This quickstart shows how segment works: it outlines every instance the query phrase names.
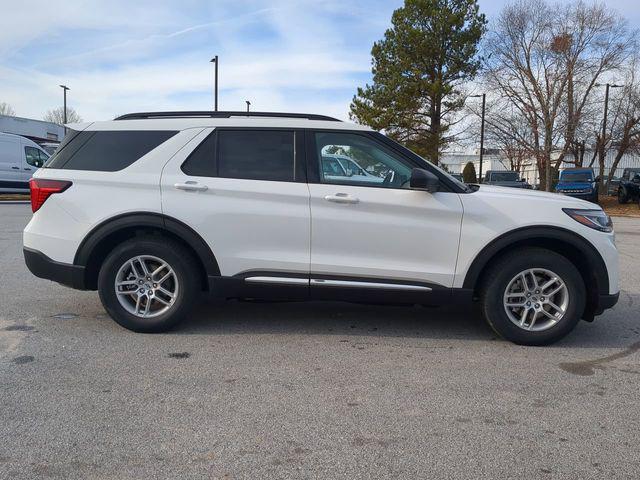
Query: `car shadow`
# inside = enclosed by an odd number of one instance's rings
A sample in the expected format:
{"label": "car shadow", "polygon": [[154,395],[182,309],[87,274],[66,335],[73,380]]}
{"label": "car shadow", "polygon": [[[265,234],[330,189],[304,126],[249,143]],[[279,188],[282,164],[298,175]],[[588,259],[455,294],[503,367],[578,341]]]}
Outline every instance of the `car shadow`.
{"label": "car shadow", "polygon": [[181,335],[202,334],[268,334],[291,335],[343,335],[443,339],[449,338],[488,341],[497,339],[474,306],[462,307],[438,307],[371,305],[354,304],[341,302],[274,302],[228,301],[215,304],[205,303],[196,309],[190,317],[173,332]]}
{"label": "car shadow", "polygon": [[[468,341],[495,341],[500,339],[485,322],[477,305],[436,307],[373,305],[354,304],[341,302],[273,302],[228,301],[216,303],[202,303],[184,323],[171,333],[181,335],[215,334],[220,335],[265,334],[292,335],[324,335],[394,337],[425,339],[450,339]],[[626,348],[631,344],[640,340],[640,327],[637,323],[635,305],[640,304],[640,296],[623,292],[620,302],[615,308],[598,317],[591,323],[581,321],[566,338],[546,348],[596,349],[601,348]]]}

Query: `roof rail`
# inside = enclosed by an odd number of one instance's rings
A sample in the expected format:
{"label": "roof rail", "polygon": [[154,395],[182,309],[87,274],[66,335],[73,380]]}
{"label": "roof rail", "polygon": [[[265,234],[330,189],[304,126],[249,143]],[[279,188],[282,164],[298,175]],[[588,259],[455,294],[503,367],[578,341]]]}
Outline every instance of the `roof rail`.
{"label": "roof rail", "polygon": [[272,112],[253,112],[231,111],[169,111],[167,112],[145,112],[131,113],[119,116],[114,120],[149,119],[172,118],[220,118],[243,117],[264,117],[287,118],[328,121],[342,121],[332,117],[322,115],[312,114]]}

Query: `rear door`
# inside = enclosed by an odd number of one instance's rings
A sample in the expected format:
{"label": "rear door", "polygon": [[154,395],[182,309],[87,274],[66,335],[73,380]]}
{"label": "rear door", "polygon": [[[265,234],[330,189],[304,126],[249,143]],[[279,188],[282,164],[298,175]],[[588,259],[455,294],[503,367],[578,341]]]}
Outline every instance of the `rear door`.
{"label": "rear door", "polygon": [[0,135],[0,189],[24,189],[29,187],[24,180],[21,169],[21,158],[20,143],[17,138]]}
{"label": "rear door", "polygon": [[164,167],[161,181],[163,213],[189,225],[207,242],[215,256],[223,277],[233,277],[244,282],[279,285],[299,285],[307,294],[310,253],[310,220],[309,193],[305,175],[303,131],[280,129],[227,128],[215,129],[208,128],[199,134]]}
{"label": "rear door", "polygon": [[[366,133],[350,132],[317,131],[309,132],[311,136],[308,146],[312,225],[311,250],[311,280],[312,294],[325,287],[364,288],[385,290],[427,291],[449,289],[453,285],[461,226],[462,205],[458,194],[451,192],[429,193],[408,188],[411,171],[416,165],[396,151]],[[340,178],[335,171],[330,171],[323,166],[333,155],[348,156],[366,171],[368,179],[360,177],[355,180],[347,174]]]}

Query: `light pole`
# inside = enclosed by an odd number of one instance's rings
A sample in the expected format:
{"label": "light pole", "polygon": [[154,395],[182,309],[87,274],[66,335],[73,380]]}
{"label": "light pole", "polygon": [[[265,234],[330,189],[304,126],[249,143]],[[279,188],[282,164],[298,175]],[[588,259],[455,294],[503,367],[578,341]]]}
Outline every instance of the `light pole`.
{"label": "light pole", "polygon": [[215,57],[211,59],[210,63],[215,63],[214,84],[214,111],[218,111],[218,68],[219,62],[218,55],[215,56]]}
{"label": "light pole", "polygon": [[246,103],[247,109],[247,113],[249,113],[250,109],[251,102],[247,100],[245,101]]}
{"label": "light pole", "polygon": [[486,99],[486,95],[484,92],[483,94],[471,95],[470,98],[482,98],[481,123],[480,153],[479,164],[479,183],[482,183],[483,160],[484,148],[484,142],[485,120]]}
{"label": "light pole", "polygon": [[67,124],[67,91],[70,90],[67,86],[63,85],[59,85],[63,90],[63,96],[64,100],[63,107],[63,124]]}
{"label": "light pole", "polygon": [[[603,169],[605,154],[605,144],[608,113],[609,94],[610,88],[620,88],[625,85],[612,84],[606,83],[605,86],[605,93],[604,110],[602,130],[602,134],[601,138],[599,155],[600,173],[601,178],[604,173],[602,170]],[[604,86],[601,84],[595,84],[595,86]]]}

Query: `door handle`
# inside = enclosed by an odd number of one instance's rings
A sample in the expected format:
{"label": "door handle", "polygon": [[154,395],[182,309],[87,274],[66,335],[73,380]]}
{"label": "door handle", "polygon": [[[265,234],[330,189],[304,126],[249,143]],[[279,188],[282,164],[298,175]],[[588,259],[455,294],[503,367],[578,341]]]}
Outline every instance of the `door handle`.
{"label": "door handle", "polygon": [[192,181],[188,181],[184,183],[178,183],[174,184],[174,187],[179,190],[190,191],[204,191],[208,190],[208,186],[199,184],[196,182]]}
{"label": "door handle", "polygon": [[357,198],[345,193],[337,193],[334,195],[328,195],[324,197],[325,200],[336,203],[345,204],[357,204],[360,200]]}
{"label": "door handle", "polygon": [[30,171],[33,169],[29,168],[24,168],[25,171]]}
{"label": "door handle", "polygon": [[19,170],[19,167],[14,166],[10,167],[15,170]]}

